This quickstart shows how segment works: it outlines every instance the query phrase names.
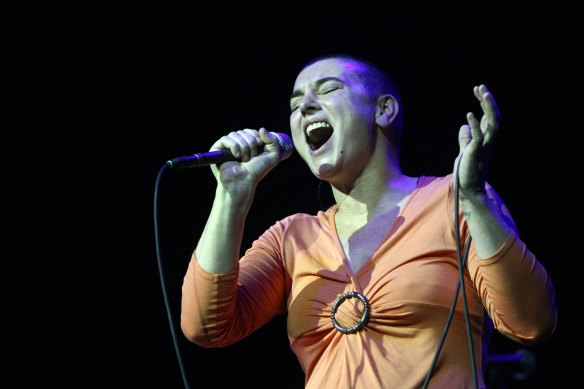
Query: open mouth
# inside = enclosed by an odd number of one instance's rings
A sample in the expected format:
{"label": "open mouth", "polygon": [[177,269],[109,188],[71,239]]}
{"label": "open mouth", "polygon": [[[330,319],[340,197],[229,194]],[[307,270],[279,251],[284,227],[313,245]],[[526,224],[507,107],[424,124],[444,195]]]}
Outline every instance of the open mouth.
{"label": "open mouth", "polygon": [[329,123],[323,122],[316,122],[309,125],[306,130],[306,136],[307,142],[311,149],[314,151],[318,150],[321,147],[330,139],[333,133],[333,128]]}

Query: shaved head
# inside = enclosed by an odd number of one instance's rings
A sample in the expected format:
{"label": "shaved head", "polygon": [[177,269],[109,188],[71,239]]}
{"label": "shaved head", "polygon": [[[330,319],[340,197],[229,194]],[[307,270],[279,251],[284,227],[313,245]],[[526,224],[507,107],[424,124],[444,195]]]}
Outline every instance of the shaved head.
{"label": "shaved head", "polygon": [[394,97],[398,104],[398,114],[391,126],[396,130],[398,145],[401,143],[401,135],[403,124],[403,113],[400,93],[397,87],[389,75],[378,66],[362,58],[344,54],[331,54],[316,58],[305,65],[303,68],[304,69],[315,63],[329,59],[337,59],[354,65],[355,74],[361,82],[366,90],[372,101],[376,101],[378,97],[388,94]]}

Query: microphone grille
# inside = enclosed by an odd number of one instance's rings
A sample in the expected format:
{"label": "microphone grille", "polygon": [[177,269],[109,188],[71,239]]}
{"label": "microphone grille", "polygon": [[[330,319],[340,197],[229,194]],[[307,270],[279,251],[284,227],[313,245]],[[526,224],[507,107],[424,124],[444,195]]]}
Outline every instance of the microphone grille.
{"label": "microphone grille", "polygon": [[293,143],[290,137],[286,134],[273,132],[272,134],[273,134],[278,138],[280,153],[280,161],[284,160],[288,158],[292,155],[294,148]]}

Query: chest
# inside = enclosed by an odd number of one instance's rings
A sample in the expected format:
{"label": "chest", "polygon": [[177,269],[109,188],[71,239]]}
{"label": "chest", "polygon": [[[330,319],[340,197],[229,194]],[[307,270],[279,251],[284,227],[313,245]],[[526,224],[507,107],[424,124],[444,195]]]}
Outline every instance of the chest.
{"label": "chest", "polygon": [[[442,327],[453,297],[458,277],[455,246],[448,230],[449,221],[431,220],[427,228],[418,230],[411,225],[420,226],[420,219],[410,220],[399,215],[392,226],[387,223],[371,223],[344,239],[343,249],[344,253],[340,252],[338,243],[342,237],[331,234],[318,241],[327,244],[316,244],[313,240],[310,248],[303,248],[290,254],[295,264],[291,270],[291,288],[288,297],[288,325],[290,337],[297,338],[314,330],[323,335],[334,329],[331,322],[331,308],[339,296],[350,291],[358,291],[368,299],[371,306],[371,322],[383,323],[387,330],[420,323],[431,317],[440,319],[432,322]],[[357,298],[342,303],[337,312],[337,317],[345,327],[351,327],[361,319],[362,309]],[[470,305],[471,313],[481,317],[482,307],[467,277],[467,294],[471,293]],[[357,274],[351,275],[346,264]],[[346,261],[344,265],[342,257],[343,253]],[[380,327],[374,326],[377,332]]]}
{"label": "chest", "polygon": [[367,222],[358,224],[337,220],[336,225],[338,237],[346,258],[351,268],[355,273],[365,265],[386,238],[395,223],[400,211],[400,207],[396,207],[386,213],[381,214]]}

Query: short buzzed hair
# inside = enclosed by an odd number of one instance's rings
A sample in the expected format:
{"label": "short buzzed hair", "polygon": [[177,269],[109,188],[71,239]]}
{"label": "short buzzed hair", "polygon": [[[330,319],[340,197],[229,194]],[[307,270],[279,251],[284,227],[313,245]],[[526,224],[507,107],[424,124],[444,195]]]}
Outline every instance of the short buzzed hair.
{"label": "short buzzed hair", "polygon": [[338,59],[359,64],[363,67],[365,71],[359,72],[358,76],[372,100],[376,100],[380,96],[387,94],[393,95],[398,104],[398,112],[396,117],[392,124],[393,127],[396,131],[397,139],[397,145],[401,145],[401,136],[403,125],[403,113],[401,97],[399,90],[394,82],[387,72],[377,65],[369,61],[359,57],[345,54],[328,54],[312,60],[305,65],[302,70],[317,62],[329,59]]}

